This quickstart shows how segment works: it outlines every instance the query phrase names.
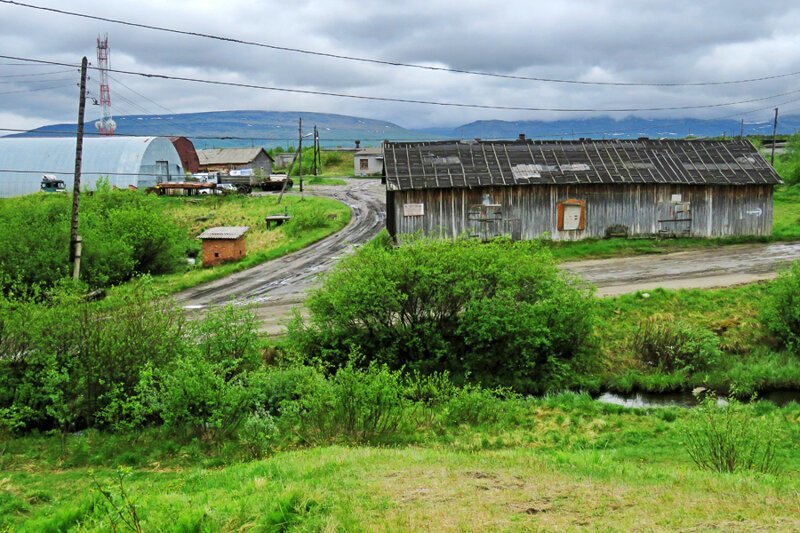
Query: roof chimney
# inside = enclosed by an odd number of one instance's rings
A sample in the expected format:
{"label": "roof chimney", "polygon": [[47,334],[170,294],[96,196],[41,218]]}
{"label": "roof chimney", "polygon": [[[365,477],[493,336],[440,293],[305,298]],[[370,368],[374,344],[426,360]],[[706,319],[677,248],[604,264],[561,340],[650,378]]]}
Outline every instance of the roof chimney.
{"label": "roof chimney", "polygon": [[525,133],[520,133],[518,137],[518,141],[523,142],[527,139],[526,138]]}
{"label": "roof chimney", "polygon": [[355,140],[355,147],[357,150],[360,149],[360,142],[362,141],[358,140]]}

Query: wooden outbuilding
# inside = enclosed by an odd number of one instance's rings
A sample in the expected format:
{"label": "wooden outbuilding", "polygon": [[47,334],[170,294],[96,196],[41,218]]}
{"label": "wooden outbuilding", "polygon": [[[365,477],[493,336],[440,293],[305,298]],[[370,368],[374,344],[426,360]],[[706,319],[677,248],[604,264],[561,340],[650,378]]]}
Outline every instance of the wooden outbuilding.
{"label": "wooden outbuilding", "polygon": [[215,266],[224,262],[233,261],[243,259],[246,255],[245,235],[249,228],[245,226],[234,226],[230,227],[215,227],[207,230],[200,234],[198,238],[202,240],[202,262],[203,266]]}
{"label": "wooden outbuilding", "polygon": [[575,240],[613,236],[681,236],[720,237],[745,235],[766,236],[771,235],[773,211],[773,187],[782,180],[748,140],[610,140],[532,141],[521,138],[516,141],[449,141],[422,143],[384,143],[387,223],[390,235],[421,233],[450,239],[464,235],[485,239],[504,234],[514,239],[550,238],[556,240]]}
{"label": "wooden outbuilding", "polygon": [[384,163],[383,148],[368,148],[356,152],[354,155],[354,176],[379,176],[383,173]]}
{"label": "wooden outbuilding", "polygon": [[268,176],[272,173],[273,159],[263,148],[257,147],[255,148],[214,148],[198,150],[199,166],[201,172],[226,172],[239,169],[251,169],[255,171],[260,171],[262,175]]}

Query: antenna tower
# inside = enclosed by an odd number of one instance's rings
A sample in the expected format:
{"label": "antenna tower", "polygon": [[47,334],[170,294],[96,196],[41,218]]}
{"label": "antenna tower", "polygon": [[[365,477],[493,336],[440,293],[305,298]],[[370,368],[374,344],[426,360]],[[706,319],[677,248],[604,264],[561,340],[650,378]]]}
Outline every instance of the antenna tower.
{"label": "antenna tower", "polygon": [[101,134],[109,136],[113,135],[116,128],[116,124],[111,115],[111,103],[108,79],[108,59],[109,55],[108,42],[108,35],[106,34],[102,39],[98,35],[97,42],[97,49],[98,69],[100,73],[100,96],[101,118],[94,124]]}

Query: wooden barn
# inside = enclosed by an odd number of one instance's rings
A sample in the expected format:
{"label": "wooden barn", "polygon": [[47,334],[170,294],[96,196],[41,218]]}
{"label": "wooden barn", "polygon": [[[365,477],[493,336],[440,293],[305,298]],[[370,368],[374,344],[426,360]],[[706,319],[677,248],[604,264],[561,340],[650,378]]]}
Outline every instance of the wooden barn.
{"label": "wooden barn", "polygon": [[385,167],[384,176],[387,192],[387,228],[391,235],[416,233],[447,238],[467,235],[483,239],[506,234],[515,240],[548,237],[555,240],[575,240],[613,236],[685,236],[718,237],[745,235],[767,236],[772,233],[773,187],[782,180],[748,140],[613,140],[529,141],[522,136],[518,141],[449,141],[416,143],[384,142]]}

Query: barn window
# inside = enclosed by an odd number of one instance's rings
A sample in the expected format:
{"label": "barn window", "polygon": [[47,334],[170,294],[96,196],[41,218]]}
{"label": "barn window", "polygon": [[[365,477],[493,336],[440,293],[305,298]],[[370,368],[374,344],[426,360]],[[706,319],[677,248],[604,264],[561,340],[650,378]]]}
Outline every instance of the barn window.
{"label": "barn window", "polygon": [[368,170],[368,159],[360,159],[360,170]]}
{"label": "barn window", "polygon": [[558,231],[573,231],[585,229],[585,201],[570,199],[557,203],[557,213],[558,217],[557,224]]}

